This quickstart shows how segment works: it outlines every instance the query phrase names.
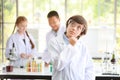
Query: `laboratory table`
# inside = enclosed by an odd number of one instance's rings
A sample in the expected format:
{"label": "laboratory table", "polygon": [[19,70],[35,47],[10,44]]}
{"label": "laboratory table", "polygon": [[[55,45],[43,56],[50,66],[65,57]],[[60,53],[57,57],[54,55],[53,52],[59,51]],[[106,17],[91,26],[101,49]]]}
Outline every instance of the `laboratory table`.
{"label": "laboratory table", "polygon": [[120,80],[120,75],[96,75],[96,79],[94,80]]}
{"label": "laboratory table", "polygon": [[[20,69],[16,68],[12,71],[14,72],[0,72],[0,78],[1,80],[8,79],[41,79],[52,80],[52,72],[49,71],[49,69],[44,69],[44,71],[42,72],[26,72],[26,70],[24,69],[18,68]],[[96,76],[95,80],[120,80],[120,75],[96,75]]]}
{"label": "laboratory table", "polygon": [[20,69],[14,69],[13,72],[0,72],[0,78],[1,80],[8,79],[42,79],[51,80],[52,78],[52,73],[47,70],[42,72],[26,72],[25,69],[24,69],[18,68]]}

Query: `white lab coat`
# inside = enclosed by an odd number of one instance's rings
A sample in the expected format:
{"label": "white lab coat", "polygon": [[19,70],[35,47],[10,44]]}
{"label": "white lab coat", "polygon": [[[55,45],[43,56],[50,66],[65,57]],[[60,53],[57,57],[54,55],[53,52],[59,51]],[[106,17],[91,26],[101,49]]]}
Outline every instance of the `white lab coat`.
{"label": "white lab coat", "polygon": [[[17,67],[24,66],[25,66],[28,59],[24,59],[20,57],[21,52],[22,53],[31,54],[35,57],[38,55],[36,49],[37,48],[31,49],[31,46],[30,41],[27,35],[25,33],[24,39],[25,37],[25,44],[23,40],[23,39],[17,31],[16,33],[15,33],[9,37],[9,38],[6,45],[6,54],[5,52],[6,58],[9,58],[10,49],[12,49],[12,45],[14,42],[15,46],[17,59],[18,60],[14,61],[13,66]],[[35,44],[33,39],[31,35],[29,33],[29,36],[33,43]]]}
{"label": "white lab coat", "polygon": [[65,26],[60,25],[60,27],[58,31],[56,33],[55,31],[51,29],[52,30],[48,32],[46,36],[46,48],[43,53],[42,58],[45,62],[49,63],[50,61],[50,55],[49,55],[47,46],[49,41],[53,38],[61,34],[65,34],[64,33],[66,29]]}
{"label": "white lab coat", "polygon": [[53,71],[52,80],[93,80],[95,79],[94,74],[94,72],[92,60],[89,54],[89,53],[86,48],[82,43],[80,40],[73,46],[70,44],[69,45],[69,41],[66,42],[64,38],[64,36],[67,40],[67,36],[66,38],[65,35],[61,35],[51,40],[50,41],[48,45],[48,52],[50,53],[51,57],[51,61],[53,64]]}
{"label": "white lab coat", "polygon": [[52,30],[48,32],[46,36],[46,41],[48,45],[49,40],[52,39],[52,38],[64,33],[66,28],[65,27],[65,26],[60,25],[59,29],[56,33],[55,31],[51,29]]}

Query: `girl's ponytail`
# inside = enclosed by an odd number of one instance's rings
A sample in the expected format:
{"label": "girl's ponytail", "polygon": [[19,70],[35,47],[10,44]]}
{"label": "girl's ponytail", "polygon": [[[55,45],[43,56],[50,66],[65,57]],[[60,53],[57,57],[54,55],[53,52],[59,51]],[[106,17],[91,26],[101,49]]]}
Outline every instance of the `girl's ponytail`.
{"label": "girl's ponytail", "polygon": [[16,24],[15,23],[14,28],[12,32],[13,35],[16,27]]}
{"label": "girl's ponytail", "polygon": [[31,39],[30,38],[27,31],[26,30],[26,35],[27,35],[30,41],[31,47],[32,49],[36,47],[35,46]]}

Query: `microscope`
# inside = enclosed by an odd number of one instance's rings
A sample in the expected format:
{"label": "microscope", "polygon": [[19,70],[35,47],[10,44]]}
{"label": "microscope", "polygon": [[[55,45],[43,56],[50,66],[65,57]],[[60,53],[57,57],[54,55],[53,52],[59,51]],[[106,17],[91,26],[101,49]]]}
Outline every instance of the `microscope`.
{"label": "microscope", "polygon": [[15,60],[17,60],[16,51],[14,42],[12,45],[12,49],[10,49],[9,57],[8,60],[10,61],[10,65],[13,65]]}

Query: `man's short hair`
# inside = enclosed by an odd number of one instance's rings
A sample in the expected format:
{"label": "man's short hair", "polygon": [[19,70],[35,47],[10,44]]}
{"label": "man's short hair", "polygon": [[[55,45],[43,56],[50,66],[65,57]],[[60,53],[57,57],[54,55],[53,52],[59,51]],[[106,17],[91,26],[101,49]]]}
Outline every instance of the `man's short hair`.
{"label": "man's short hair", "polygon": [[54,11],[50,11],[47,16],[47,18],[49,18],[55,16],[58,18],[59,18],[59,16],[58,12],[53,10]]}

